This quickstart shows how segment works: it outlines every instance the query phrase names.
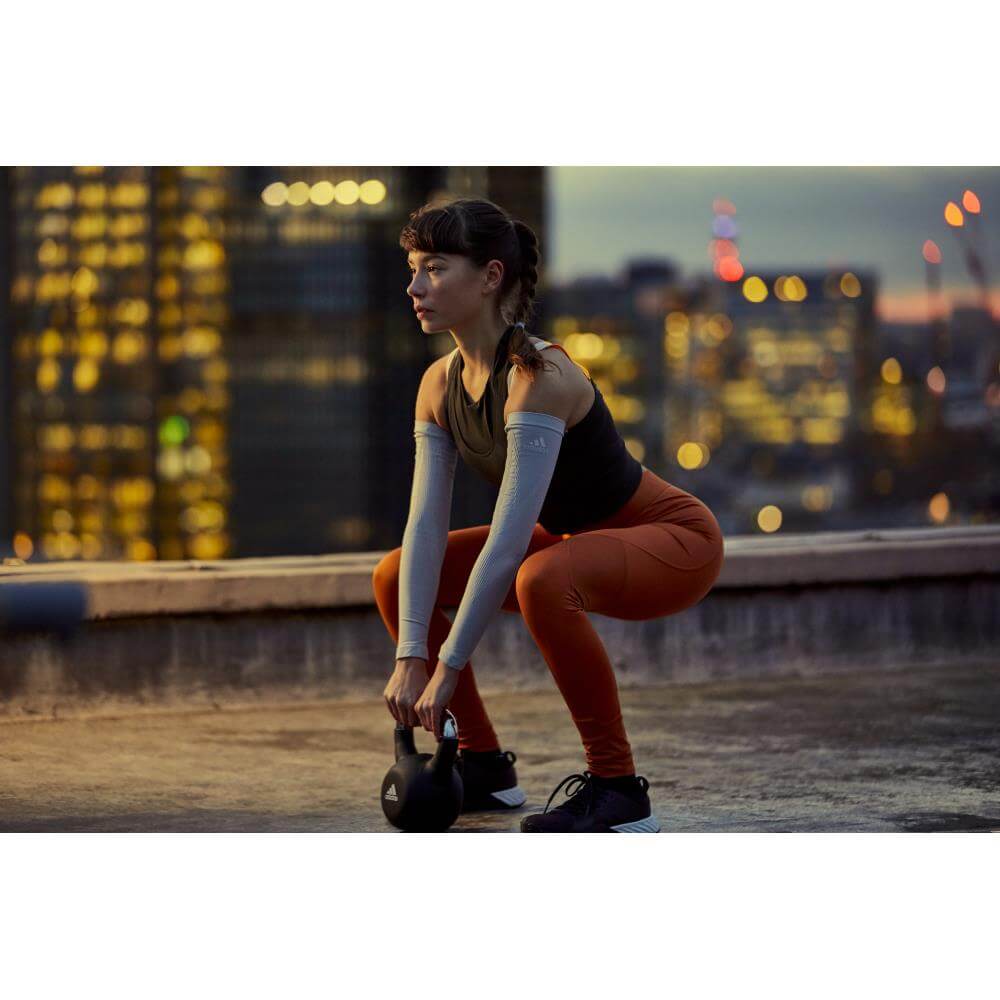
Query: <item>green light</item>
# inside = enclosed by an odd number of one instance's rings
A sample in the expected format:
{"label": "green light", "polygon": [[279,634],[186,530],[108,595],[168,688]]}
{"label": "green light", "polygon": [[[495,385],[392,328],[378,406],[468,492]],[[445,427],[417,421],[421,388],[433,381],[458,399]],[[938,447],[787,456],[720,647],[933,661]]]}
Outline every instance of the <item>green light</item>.
{"label": "green light", "polygon": [[178,415],[172,415],[162,422],[159,429],[159,440],[162,445],[180,445],[190,436],[190,425],[187,419]]}

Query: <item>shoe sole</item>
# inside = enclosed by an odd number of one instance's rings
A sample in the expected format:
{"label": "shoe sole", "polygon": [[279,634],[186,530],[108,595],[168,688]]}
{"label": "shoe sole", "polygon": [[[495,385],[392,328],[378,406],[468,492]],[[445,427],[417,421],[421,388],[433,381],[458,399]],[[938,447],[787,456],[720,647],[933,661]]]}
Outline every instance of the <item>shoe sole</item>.
{"label": "shoe sole", "polygon": [[526,795],[518,785],[514,787],[490,793],[492,798],[496,799],[504,806],[510,808],[515,808],[523,805],[526,800]]}
{"label": "shoe sole", "polygon": [[[637,821],[614,825],[609,828],[610,832],[623,833],[657,833],[661,831],[661,827],[656,817],[651,814],[650,816]],[[525,829],[522,821],[521,832],[558,832],[552,831]]]}
{"label": "shoe sole", "polygon": [[657,819],[652,814],[650,816],[640,820],[622,824],[616,825],[610,827],[611,831],[621,833],[655,833],[660,832],[661,828]]}

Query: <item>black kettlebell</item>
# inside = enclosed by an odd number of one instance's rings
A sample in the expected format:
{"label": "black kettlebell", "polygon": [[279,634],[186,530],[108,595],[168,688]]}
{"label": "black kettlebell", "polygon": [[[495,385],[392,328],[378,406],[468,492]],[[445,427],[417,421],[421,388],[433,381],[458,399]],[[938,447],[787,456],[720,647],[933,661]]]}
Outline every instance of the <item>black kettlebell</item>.
{"label": "black kettlebell", "polygon": [[395,764],[388,770],[382,783],[380,799],[385,817],[397,828],[410,832],[440,832],[448,829],[459,815],[463,800],[463,782],[455,766],[458,747],[457,719],[446,709],[442,736],[435,754],[417,753],[412,728],[397,722],[394,732]]}

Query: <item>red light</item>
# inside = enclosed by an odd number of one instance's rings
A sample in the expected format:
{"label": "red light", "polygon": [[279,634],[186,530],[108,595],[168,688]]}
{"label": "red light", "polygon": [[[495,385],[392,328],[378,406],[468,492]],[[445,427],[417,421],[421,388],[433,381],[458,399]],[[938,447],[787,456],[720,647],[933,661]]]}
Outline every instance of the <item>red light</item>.
{"label": "red light", "polygon": [[715,269],[717,274],[722,280],[729,281],[737,281],[744,275],[744,269],[739,260],[731,256],[726,256],[718,259]]}

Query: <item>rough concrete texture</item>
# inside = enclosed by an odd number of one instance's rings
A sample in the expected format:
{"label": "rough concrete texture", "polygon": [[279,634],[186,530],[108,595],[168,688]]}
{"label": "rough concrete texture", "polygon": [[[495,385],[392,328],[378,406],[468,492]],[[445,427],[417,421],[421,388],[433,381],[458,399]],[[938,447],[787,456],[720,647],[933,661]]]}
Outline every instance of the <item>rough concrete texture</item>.
{"label": "rough concrete texture", "polygon": [[[650,779],[653,807],[665,831],[1000,831],[1000,663],[973,667],[829,677],[662,685],[622,690],[623,710],[639,771]],[[166,714],[133,714],[123,717],[9,722],[0,726],[0,831],[262,831],[395,832],[382,815],[377,796],[382,776],[391,763],[392,721],[381,699]],[[540,811],[558,781],[585,766],[577,734],[557,690],[536,692],[484,692],[503,746],[517,752],[520,783],[529,797],[526,807],[510,812],[461,816],[451,832],[515,832],[524,813]],[[417,749],[432,750],[432,736],[420,729]]]}

